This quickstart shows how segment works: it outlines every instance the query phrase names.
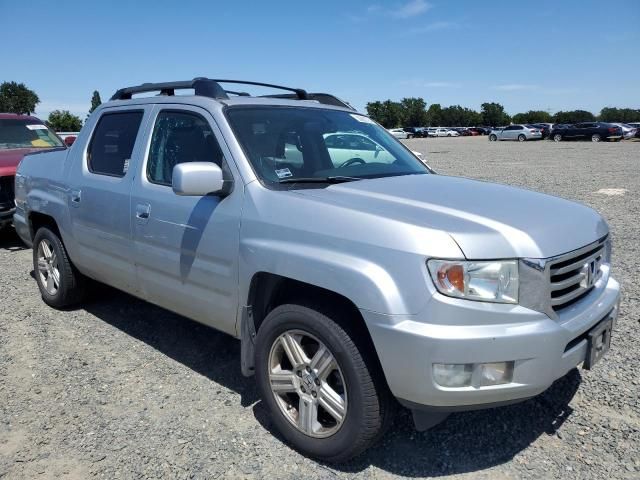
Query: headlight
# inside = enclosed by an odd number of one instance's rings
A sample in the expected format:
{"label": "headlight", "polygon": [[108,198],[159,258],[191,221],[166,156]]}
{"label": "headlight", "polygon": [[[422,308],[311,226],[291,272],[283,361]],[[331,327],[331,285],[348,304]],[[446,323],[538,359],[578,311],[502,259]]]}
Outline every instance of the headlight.
{"label": "headlight", "polygon": [[518,276],[518,264],[517,260],[495,261],[463,261],[430,259],[428,263],[428,269],[435,285],[439,292],[445,295],[458,298],[480,301],[517,304],[519,283]]}

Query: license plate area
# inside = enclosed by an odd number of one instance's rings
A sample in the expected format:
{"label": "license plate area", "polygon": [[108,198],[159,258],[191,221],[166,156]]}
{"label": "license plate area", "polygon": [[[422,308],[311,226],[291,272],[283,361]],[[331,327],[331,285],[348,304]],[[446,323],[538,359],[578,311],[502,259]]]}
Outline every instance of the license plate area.
{"label": "license plate area", "polygon": [[613,317],[609,316],[598,324],[590,331],[588,333],[587,337],[588,345],[586,358],[583,367],[588,370],[589,370],[606,354],[610,347],[612,329],[614,320]]}

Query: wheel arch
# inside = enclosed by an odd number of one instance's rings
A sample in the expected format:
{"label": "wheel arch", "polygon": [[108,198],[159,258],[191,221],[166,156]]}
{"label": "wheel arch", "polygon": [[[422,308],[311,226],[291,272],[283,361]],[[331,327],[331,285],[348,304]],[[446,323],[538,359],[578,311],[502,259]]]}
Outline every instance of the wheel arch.
{"label": "wheel arch", "polygon": [[[306,306],[315,309],[328,316],[341,325],[345,330],[364,350],[363,354],[375,363],[374,367],[384,376],[374,343],[363,317],[355,303],[345,296],[334,291],[288,277],[266,272],[256,272],[252,278],[246,303],[242,310],[240,331],[241,343],[241,363],[243,376],[251,376],[254,372],[254,357],[255,337],[265,319],[270,312],[278,306],[290,303]],[[334,314],[340,311],[340,315]]]}

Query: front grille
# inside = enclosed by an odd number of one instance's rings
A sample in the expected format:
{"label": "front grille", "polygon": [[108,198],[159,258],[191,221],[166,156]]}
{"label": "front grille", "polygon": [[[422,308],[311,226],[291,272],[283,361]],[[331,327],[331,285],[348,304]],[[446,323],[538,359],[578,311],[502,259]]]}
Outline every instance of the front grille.
{"label": "front grille", "polygon": [[15,176],[7,176],[5,177],[0,177],[0,212],[7,211],[13,209],[15,205],[14,200],[15,196],[14,189]]}
{"label": "front grille", "polygon": [[597,243],[555,258],[549,262],[550,288],[550,302],[552,309],[556,312],[573,304],[588,294],[602,275],[602,266],[604,259],[606,238]]}

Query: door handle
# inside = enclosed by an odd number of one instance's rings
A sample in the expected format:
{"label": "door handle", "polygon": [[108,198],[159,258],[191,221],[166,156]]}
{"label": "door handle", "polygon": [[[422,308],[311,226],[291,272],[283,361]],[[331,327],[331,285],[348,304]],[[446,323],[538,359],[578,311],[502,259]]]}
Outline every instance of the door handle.
{"label": "door handle", "polygon": [[80,204],[81,200],[81,190],[72,190],[70,194],[70,199],[73,205],[77,207]]}
{"label": "door handle", "polygon": [[148,204],[138,204],[136,207],[136,214],[135,214],[138,221],[138,223],[146,223],[148,220],[150,216],[150,205]]}

